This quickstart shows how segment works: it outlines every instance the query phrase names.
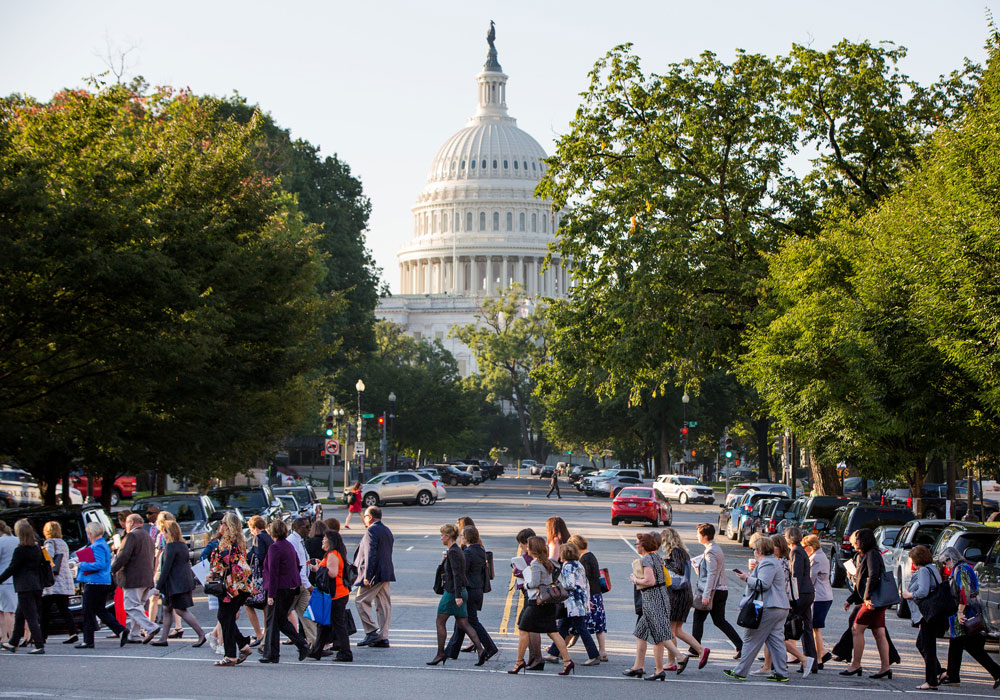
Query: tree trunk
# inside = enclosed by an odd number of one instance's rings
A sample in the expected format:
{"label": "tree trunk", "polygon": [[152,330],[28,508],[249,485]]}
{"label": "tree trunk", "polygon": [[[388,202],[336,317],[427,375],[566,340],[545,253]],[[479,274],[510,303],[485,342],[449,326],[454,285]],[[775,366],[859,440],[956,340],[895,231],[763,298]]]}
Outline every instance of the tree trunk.
{"label": "tree trunk", "polygon": [[957,466],[955,459],[955,447],[951,446],[947,457],[946,468],[947,500],[949,506],[949,510],[946,516],[950,518],[954,518],[955,510],[956,490]]}
{"label": "tree trunk", "polygon": [[114,483],[118,475],[118,470],[116,466],[106,466],[101,472],[101,497],[100,502],[105,511],[111,513],[111,499],[114,488]]}
{"label": "tree trunk", "polygon": [[768,437],[770,422],[769,418],[766,417],[751,421],[751,425],[755,433],[757,445],[758,474],[760,481],[767,482],[772,481],[771,456],[771,446]]}
{"label": "tree trunk", "polygon": [[926,458],[918,458],[914,460],[914,469],[906,474],[910,489],[912,508],[916,518],[920,518],[922,509],[922,489],[924,482],[926,471]]}
{"label": "tree trunk", "polygon": [[829,496],[834,495],[842,495],[841,483],[836,471],[836,465],[824,465],[816,461],[814,451],[810,451],[809,465],[815,491],[817,495]]}

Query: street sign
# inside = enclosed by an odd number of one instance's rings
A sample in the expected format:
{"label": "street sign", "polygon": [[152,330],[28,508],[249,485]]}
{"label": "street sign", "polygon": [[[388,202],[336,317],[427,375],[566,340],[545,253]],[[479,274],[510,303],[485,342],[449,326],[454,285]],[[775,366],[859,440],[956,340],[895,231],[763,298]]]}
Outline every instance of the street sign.
{"label": "street sign", "polygon": [[846,477],[847,476],[849,472],[849,468],[845,466],[843,467],[838,467],[837,470],[838,475],[842,477]]}
{"label": "street sign", "polygon": [[688,426],[692,428],[693,428],[698,426],[698,422],[696,421],[688,421]]}
{"label": "street sign", "polygon": [[374,418],[374,414],[372,413],[366,413],[362,414],[362,419],[370,419]]}
{"label": "street sign", "polygon": [[361,441],[357,441],[359,442],[355,442],[355,457],[364,457],[366,448],[365,446],[365,442]]}
{"label": "street sign", "polygon": [[337,455],[339,452],[339,442],[334,439],[329,439],[325,441],[325,451],[326,455]]}

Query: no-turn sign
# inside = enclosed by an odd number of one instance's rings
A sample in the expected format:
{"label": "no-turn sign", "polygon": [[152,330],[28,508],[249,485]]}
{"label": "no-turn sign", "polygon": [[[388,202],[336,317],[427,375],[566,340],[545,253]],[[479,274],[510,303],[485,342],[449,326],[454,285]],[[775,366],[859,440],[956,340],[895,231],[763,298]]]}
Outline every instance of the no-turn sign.
{"label": "no-turn sign", "polygon": [[339,442],[334,439],[329,439],[325,441],[325,453],[328,455],[337,455],[339,452]]}

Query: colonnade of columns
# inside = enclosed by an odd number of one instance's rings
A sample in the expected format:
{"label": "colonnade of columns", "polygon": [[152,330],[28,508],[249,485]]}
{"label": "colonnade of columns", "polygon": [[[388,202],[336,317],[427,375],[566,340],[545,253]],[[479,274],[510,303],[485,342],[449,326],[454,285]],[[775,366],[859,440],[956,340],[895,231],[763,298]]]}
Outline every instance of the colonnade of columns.
{"label": "colonnade of columns", "polygon": [[477,255],[439,256],[406,261],[400,264],[402,294],[434,294],[447,293],[494,296],[514,283],[519,283],[530,297],[565,297],[570,279],[570,264],[563,265],[562,260],[554,258],[547,269],[542,270],[544,257],[498,255]]}

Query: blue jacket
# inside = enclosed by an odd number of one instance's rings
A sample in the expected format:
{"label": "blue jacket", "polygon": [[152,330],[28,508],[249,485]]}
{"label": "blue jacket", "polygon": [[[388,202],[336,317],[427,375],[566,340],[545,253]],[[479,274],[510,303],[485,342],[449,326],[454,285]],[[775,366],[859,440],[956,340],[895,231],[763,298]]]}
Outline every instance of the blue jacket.
{"label": "blue jacket", "polygon": [[77,581],[82,583],[111,585],[111,555],[109,546],[104,539],[100,538],[89,545],[95,557],[95,562],[80,562]]}
{"label": "blue jacket", "polygon": [[369,580],[369,585],[395,581],[394,571],[392,559],[393,536],[390,530],[380,521],[375,521],[366,530],[359,544],[354,563],[358,570],[357,584],[362,586],[365,579]]}

